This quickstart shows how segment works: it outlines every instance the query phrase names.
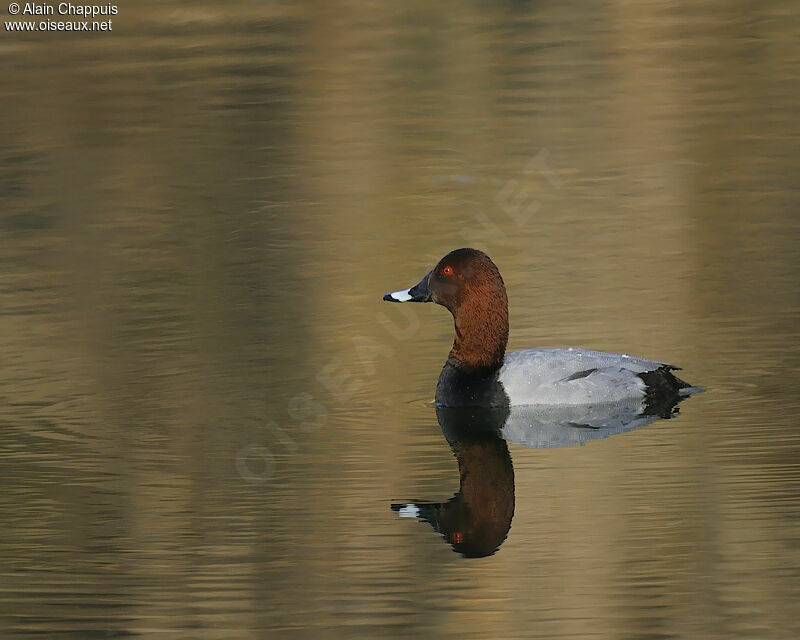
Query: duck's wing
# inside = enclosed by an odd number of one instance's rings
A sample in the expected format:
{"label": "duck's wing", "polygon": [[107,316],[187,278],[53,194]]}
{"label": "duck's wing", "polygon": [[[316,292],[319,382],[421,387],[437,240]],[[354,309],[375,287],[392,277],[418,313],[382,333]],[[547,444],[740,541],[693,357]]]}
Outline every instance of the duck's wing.
{"label": "duck's wing", "polygon": [[646,413],[643,400],[638,398],[632,398],[613,403],[578,405],[544,405],[512,407],[500,435],[507,441],[528,447],[541,448],[567,447],[585,444],[590,441],[605,438],[645,426],[665,416]]}
{"label": "duck's wing", "polygon": [[557,349],[537,349],[514,352],[507,354],[499,374],[499,379],[513,405],[544,404],[584,404],[598,402],[613,402],[628,398],[640,398],[645,395],[647,384],[640,374],[659,371],[669,372],[678,368],[666,363],[633,357],[626,354],[616,354],[572,348]]}

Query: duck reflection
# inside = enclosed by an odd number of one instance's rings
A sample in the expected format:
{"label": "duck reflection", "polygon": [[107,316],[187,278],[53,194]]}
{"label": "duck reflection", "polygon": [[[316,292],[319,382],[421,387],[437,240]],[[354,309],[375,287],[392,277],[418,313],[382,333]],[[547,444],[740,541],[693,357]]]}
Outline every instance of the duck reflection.
{"label": "duck reflection", "polygon": [[436,413],[443,433],[453,451],[458,462],[460,481],[459,491],[447,503],[412,503],[391,505],[403,517],[417,517],[427,522],[449,542],[455,550],[467,557],[481,557],[493,554],[506,538],[514,512],[514,472],[507,444],[500,434],[509,414],[509,409],[476,408],[472,409],[439,407]]}
{"label": "duck reflection", "polygon": [[494,554],[507,537],[513,516],[515,503],[514,471],[507,442],[534,448],[546,448],[583,445],[592,440],[605,438],[645,426],[661,418],[669,418],[677,413],[677,401],[645,404],[637,400],[619,403],[575,406],[541,406],[502,408],[453,408],[437,407],[436,414],[440,427],[458,462],[460,481],[459,491],[445,503],[423,502],[392,504],[392,509],[402,517],[415,518],[428,523],[458,552],[467,557],[483,557]]}

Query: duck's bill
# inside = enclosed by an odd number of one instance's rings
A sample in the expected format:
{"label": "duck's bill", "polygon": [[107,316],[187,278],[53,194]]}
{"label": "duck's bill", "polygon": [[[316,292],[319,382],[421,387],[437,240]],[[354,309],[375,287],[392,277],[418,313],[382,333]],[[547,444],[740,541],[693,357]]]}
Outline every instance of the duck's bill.
{"label": "duck's bill", "polygon": [[442,503],[397,503],[391,505],[392,511],[397,512],[400,518],[417,518],[427,522],[437,531],[439,530],[437,520],[442,507]]}
{"label": "duck's bill", "polygon": [[428,285],[428,281],[431,271],[423,277],[421,281],[409,289],[385,294],[382,300],[393,302],[430,302],[432,299]]}

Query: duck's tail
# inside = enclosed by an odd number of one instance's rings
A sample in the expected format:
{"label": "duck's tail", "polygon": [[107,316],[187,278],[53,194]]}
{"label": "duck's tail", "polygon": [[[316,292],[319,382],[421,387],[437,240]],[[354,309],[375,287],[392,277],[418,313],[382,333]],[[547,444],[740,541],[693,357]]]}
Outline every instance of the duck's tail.
{"label": "duck's tail", "polygon": [[646,414],[670,417],[677,412],[677,404],[688,396],[705,391],[702,387],[693,386],[675,375],[672,371],[679,370],[679,367],[665,364],[654,370],[637,374],[645,383]]}

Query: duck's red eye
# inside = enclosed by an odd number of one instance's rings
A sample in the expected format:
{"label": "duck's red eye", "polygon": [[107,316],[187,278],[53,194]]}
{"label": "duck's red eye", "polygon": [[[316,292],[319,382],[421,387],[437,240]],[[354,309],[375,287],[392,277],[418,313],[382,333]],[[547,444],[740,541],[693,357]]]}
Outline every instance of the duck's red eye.
{"label": "duck's red eye", "polygon": [[447,266],[443,267],[442,272],[445,276],[449,276],[453,274],[453,270],[451,266]]}

